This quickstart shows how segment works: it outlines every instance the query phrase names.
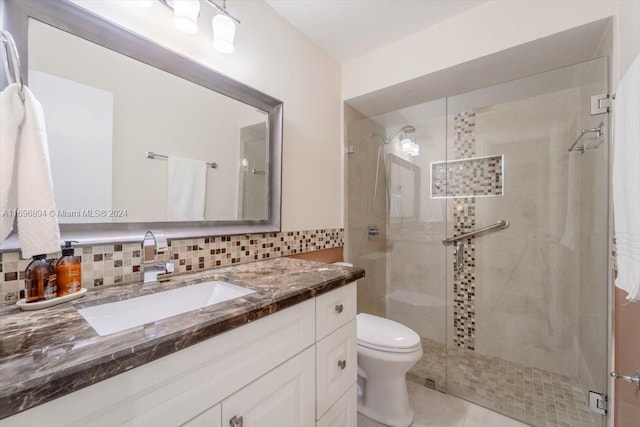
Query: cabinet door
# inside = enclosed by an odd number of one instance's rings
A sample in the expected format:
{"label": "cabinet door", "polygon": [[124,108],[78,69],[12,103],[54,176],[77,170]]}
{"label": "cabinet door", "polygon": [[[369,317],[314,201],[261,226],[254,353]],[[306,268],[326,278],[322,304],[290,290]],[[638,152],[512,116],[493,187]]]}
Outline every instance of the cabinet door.
{"label": "cabinet door", "polygon": [[218,404],[208,409],[184,424],[179,427],[222,427],[221,420],[221,404]]}
{"label": "cabinet door", "polygon": [[315,360],[314,347],[312,346],[293,358],[237,392],[222,402],[222,422],[224,426],[231,425],[241,427],[292,427],[313,426],[315,422],[315,410],[314,406],[315,394]]}

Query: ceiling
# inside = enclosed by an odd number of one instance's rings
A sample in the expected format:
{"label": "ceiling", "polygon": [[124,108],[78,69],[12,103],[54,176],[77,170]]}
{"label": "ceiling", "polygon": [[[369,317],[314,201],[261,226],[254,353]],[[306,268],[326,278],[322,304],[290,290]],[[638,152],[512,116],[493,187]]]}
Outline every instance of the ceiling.
{"label": "ceiling", "polygon": [[347,62],[395,41],[452,17],[485,2],[486,0],[310,0],[265,0],[268,4],[294,26],[341,63]]}
{"label": "ceiling", "polygon": [[[610,30],[611,20],[607,18],[567,30],[461,64],[416,78],[347,100],[350,105],[362,113],[370,117],[411,106],[443,98],[466,93],[498,84],[591,60],[597,57],[605,34]],[[555,83],[565,82],[565,78]]]}

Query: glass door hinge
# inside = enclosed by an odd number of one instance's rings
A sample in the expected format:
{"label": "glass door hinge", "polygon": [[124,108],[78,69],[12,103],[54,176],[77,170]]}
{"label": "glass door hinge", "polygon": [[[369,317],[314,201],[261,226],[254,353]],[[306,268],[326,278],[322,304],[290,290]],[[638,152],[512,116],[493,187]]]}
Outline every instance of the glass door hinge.
{"label": "glass door hinge", "polygon": [[591,115],[596,115],[610,112],[611,100],[609,94],[600,94],[591,96]]}
{"label": "glass door hinge", "polygon": [[593,412],[604,415],[606,415],[608,406],[607,396],[603,394],[591,391],[589,391],[589,409]]}

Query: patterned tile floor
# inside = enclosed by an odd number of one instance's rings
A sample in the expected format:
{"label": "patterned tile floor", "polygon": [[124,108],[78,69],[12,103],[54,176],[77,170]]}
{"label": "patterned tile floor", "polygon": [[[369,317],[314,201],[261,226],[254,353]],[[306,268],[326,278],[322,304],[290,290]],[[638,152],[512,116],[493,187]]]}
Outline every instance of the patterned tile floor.
{"label": "patterned tile floor", "polygon": [[[431,390],[412,382],[408,382],[408,389],[411,406],[414,410],[415,420],[411,427],[527,427],[527,425],[449,394],[444,394],[437,391]],[[385,425],[378,423],[358,414],[357,427],[386,427]]]}
{"label": "patterned tile floor", "polygon": [[[457,348],[449,348],[449,356],[445,345],[423,338],[424,356],[408,374],[408,379],[424,384],[424,378],[434,379],[437,390],[458,396],[508,416],[536,426],[545,427],[602,427],[602,416],[588,411],[586,399],[587,393],[576,379],[492,357],[483,356],[471,351]],[[448,384],[444,379],[448,373]]]}

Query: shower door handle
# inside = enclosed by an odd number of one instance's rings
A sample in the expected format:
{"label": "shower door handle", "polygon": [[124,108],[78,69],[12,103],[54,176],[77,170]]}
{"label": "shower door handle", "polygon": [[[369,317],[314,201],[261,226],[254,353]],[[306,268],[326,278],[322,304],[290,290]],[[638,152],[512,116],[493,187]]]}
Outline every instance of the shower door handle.
{"label": "shower door handle", "polygon": [[459,242],[456,242],[454,254],[455,258],[455,264],[454,268],[456,273],[462,273],[464,269],[464,243],[461,241],[457,241]]}

